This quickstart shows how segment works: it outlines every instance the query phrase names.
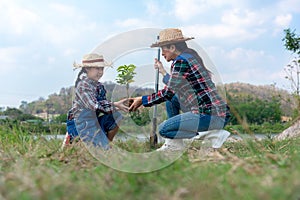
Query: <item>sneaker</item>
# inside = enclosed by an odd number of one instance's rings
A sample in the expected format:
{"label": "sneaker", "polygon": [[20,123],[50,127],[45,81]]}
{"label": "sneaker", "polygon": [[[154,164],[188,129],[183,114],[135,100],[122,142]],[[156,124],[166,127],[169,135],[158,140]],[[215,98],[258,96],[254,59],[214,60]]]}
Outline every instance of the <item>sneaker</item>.
{"label": "sneaker", "polygon": [[200,131],[202,132],[198,132],[198,134],[191,139],[193,140],[203,140],[206,135],[207,135],[212,131]]}
{"label": "sneaker", "polygon": [[61,148],[62,149],[67,146],[70,145],[70,141],[71,137],[68,133],[67,131],[63,141]]}
{"label": "sneaker", "polygon": [[230,135],[230,132],[229,132],[225,130],[221,129],[222,130],[213,130],[209,131],[210,133],[205,136],[205,139],[210,140],[212,145],[211,147],[216,149],[220,148]]}
{"label": "sneaker", "polygon": [[158,151],[181,151],[185,149],[185,146],[183,142],[183,139],[165,139],[165,143],[158,149],[155,150]]}

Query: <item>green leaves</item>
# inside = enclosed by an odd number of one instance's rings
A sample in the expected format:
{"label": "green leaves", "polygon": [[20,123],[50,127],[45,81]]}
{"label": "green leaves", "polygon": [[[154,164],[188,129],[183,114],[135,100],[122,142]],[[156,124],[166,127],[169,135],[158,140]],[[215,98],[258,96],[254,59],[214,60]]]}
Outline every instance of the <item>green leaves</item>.
{"label": "green leaves", "polygon": [[126,85],[135,81],[133,79],[135,74],[134,70],[136,69],[136,66],[132,64],[128,65],[119,66],[117,69],[117,70],[119,73],[116,80],[118,84]]}
{"label": "green leaves", "polygon": [[288,28],[289,29],[284,29],[285,35],[286,33],[285,38],[282,39],[282,42],[283,40],[285,44],[284,44],[286,49],[293,52],[294,53],[298,53],[296,54],[300,55],[300,37],[295,34],[295,29],[294,31],[290,31],[292,30]]}
{"label": "green leaves", "polygon": [[123,65],[118,67],[117,70],[119,74],[118,74],[116,79],[117,83],[121,84],[126,86],[127,94],[127,98],[129,98],[129,84],[135,81],[132,79],[134,78],[136,66],[132,64],[128,65]]}

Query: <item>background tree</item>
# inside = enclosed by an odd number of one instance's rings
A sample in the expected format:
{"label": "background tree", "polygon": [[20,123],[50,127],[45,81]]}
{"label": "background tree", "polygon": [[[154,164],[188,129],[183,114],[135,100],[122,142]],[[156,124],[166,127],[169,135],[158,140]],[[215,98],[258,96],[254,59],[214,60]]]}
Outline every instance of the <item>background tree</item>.
{"label": "background tree", "polygon": [[285,36],[282,40],[284,41],[284,45],[286,49],[296,55],[288,65],[284,69],[287,75],[286,74],[286,79],[290,81],[292,91],[297,101],[297,110],[296,108],[297,115],[299,115],[300,105],[300,37],[294,32],[297,30],[291,31],[290,27],[289,29],[284,29],[285,35]]}
{"label": "background tree", "polygon": [[284,30],[285,34],[285,38],[281,39],[284,41],[284,45],[286,49],[293,52],[293,54],[296,54],[296,57],[292,60],[291,64],[286,66],[287,68],[287,79],[291,81],[291,85],[295,85],[294,91],[297,101],[297,107],[296,112],[297,110],[298,117],[294,124],[285,130],[275,138],[281,140],[290,137],[299,137],[300,135],[300,128],[299,130],[300,123],[299,114],[300,106],[299,85],[299,75],[300,51],[300,37],[296,35],[295,30],[293,31],[289,30],[291,29],[286,29]]}
{"label": "background tree", "polygon": [[254,99],[254,98],[250,96],[244,97],[242,99],[237,97],[235,98],[233,97],[229,94],[227,94],[227,98],[231,103],[230,105],[232,109],[236,111],[232,117],[231,122],[234,126],[235,125],[240,123],[237,118],[239,115],[243,121],[245,121],[250,124],[254,124],[261,125],[266,122],[271,123],[276,123],[280,122],[282,113],[280,106],[280,99],[274,97],[270,100],[265,100],[257,98]]}
{"label": "background tree", "polygon": [[21,101],[21,105],[20,105],[19,109],[25,113],[29,113],[28,110],[28,102],[26,101]]}
{"label": "background tree", "polygon": [[300,37],[296,35],[295,31],[297,30],[291,31],[291,30],[289,27],[288,29],[284,29],[285,35],[285,36],[282,40],[284,41],[284,45],[286,49],[293,52],[294,53],[298,54],[299,57],[300,53]]}
{"label": "background tree", "polygon": [[15,120],[21,121],[32,120],[39,119],[37,120],[41,120],[43,119],[34,116],[30,114],[24,113],[19,109],[15,108],[7,108],[4,112],[3,110],[3,114],[10,117]]}
{"label": "background tree", "polygon": [[65,113],[66,114],[62,114],[54,118],[54,122],[61,123],[65,123],[67,118],[67,114]]}

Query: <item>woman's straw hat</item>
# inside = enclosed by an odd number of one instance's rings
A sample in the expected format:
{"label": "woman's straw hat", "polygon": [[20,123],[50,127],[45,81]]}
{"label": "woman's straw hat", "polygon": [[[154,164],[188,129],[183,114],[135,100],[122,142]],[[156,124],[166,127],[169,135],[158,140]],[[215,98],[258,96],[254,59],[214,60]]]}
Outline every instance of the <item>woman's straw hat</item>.
{"label": "woman's straw hat", "polygon": [[168,44],[172,44],[189,40],[194,39],[194,37],[183,37],[182,31],[179,29],[171,28],[170,28],[162,30],[159,34],[159,40],[155,43],[152,44],[151,47],[160,47]]}
{"label": "woman's straw hat", "polygon": [[92,54],[87,54],[83,56],[82,63],[78,63],[78,65],[75,61],[73,65],[74,67],[74,69],[85,67],[104,67],[111,66],[111,63],[107,63],[104,59],[103,56],[95,53],[90,53]]}

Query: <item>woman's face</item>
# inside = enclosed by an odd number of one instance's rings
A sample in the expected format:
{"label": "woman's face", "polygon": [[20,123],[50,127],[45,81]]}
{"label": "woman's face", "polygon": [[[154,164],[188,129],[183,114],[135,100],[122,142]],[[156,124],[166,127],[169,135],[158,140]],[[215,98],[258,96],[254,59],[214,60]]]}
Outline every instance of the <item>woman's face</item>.
{"label": "woman's face", "polygon": [[98,81],[103,75],[103,67],[89,67],[86,69],[87,73],[87,77],[93,80]]}
{"label": "woman's face", "polygon": [[175,59],[178,55],[179,54],[174,53],[177,51],[175,51],[176,49],[174,45],[172,45],[168,48],[167,46],[162,46],[161,48],[162,52],[162,56],[164,57],[167,62],[168,62]]}

